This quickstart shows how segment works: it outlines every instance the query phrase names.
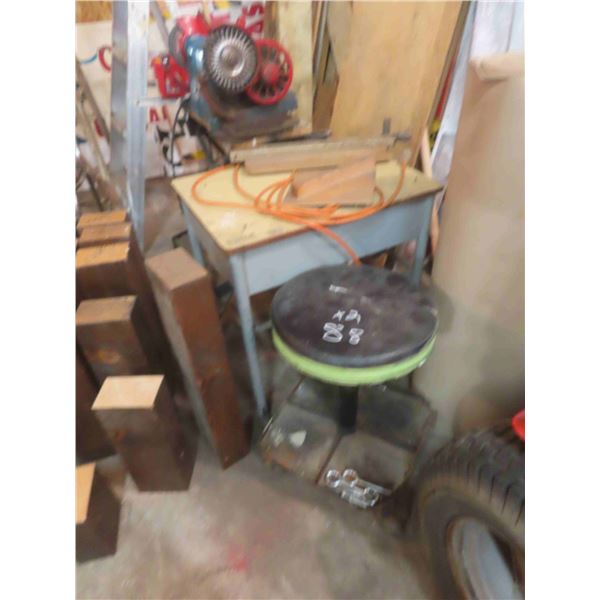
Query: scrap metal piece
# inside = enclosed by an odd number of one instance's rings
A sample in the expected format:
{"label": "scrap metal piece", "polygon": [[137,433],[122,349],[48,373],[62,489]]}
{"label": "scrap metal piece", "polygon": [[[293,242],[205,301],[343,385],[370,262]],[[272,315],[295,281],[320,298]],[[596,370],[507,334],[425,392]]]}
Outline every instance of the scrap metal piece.
{"label": "scrap metal piece", "polygon": [[346,469],[341,473],[335,469],[331,469],[327,471],[325,478],[327,486],[335,491],[339,494],[341,498],[354,505],[364,509],[373,507],[379,501],[382,496],[389,496],[392,492],[388,489],[360,478],[354,469]]}

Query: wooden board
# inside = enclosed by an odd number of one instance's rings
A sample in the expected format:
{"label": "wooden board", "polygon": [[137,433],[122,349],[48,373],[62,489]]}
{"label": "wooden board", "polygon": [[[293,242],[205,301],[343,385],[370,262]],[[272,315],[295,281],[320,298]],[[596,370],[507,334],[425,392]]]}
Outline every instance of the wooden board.
{"label": "wooden board", "polygon": [[112,441],[137,486],[140,491],[183,490],[188,489],[194,465],[196,451],[195,440],[186,438],[176,418],[172,401],[163,376],[159,375],[125,377],[108,377],[104,382],[93,405],[93,409]]}
{"label": "wooden board", "polygon": [[109,487],[106,481],[97,470],[95,463],[90,463],[76,467],[76,561],[82,562],[114,554],[117,548],[117,543],[120,512],[120,502]]}
{"label": "wooden board", "polygon": [[78,461],[89,462],[115,454],[114,448],[91,410],[98,389],[98,385],[92,376],[81,352],[77,348],[76,353],[76,453]]}
{"label": "wooden board", "polygon": [[79,219],[77,223],[77,233],[80,235],[84,228],[93,226],[127,222],[127,212],[124,210],[115,210],[113,211],[105,211],[85,213]]}
{"label": "wooden board", "polygon": [[107,376],[161,373],[161,360],[149,334],[136,296],[123,296],[119,297],[82,301],[76,312],[76,332],[77,342],[98,383],[102,385]]}
{"label": "wooden board", "polygon": [[[421,134],[428,120],[439,85],[461,6],[461,2],[352,2],[346,7],[336,6],[329,16],[328,24],[332,39],[339,78],[330,126],[334,136],[363,135],[375,135],[381,132],[384,119],[391,118],[391,132],[409,129],[413,137],[409,146],[413,161],[416,157]],[[336,18],[342,19],[342,27],[337,27]]]}
{"label": "wooden board", "polygon": [[374,154],[367,155],[367,157],[321,174],[310,178],[294,176],[292,180],[290,191],[293,195],[288,197],[286,201],[294,201],[298,204],[307,205],[340,204],[352,204],[363,203],[370,204],[375,185],[375,158]]}
{"label": "wooden board", "polygon": [[[215,242],[223,251],[232,254],[306,231],[306,227],[257,213],[252,207],[252,203],[239,194],[233,185],[232,170],[225,169],[204,181],[197,187],[199,193],[213,200],[232,201],[248,205],[248,210],[225,207],[199,205],[194,199],[191,192],[193,184],[198,178],[197,174],[174,179],[171,184],[182,200],[207,231]],[[408,168],[403,186],[396,201],[405,201],[431,194],[441,190],[441,185],[414,169]],[[400,167],[394,160],[376,165],[376,182],[386,196],[392,193],[397,184],[400,173]],[[244,188],[256,194],[267,186],[284,177],[291,176],[291,171],[280,174],[253,176],[241,169],[239,181]],[[342,213],[348,211],[350,209],[341,209]]]}
{"label": "wooden board", "polygon": [[372,150],[377,153],[391,150],[396,141],[395,136],[386,135],[367,137],[348,137],[340,139],[314,140],[291,142],[284,142],[268,144],[254,148],[239,148],[231,150],[229,154],[231,162],[239,163],[261,158],[273,159],[279,157],[305,155],[328,152],[355,151],[365,152]]}
{"label": "wooden board", "polygon": [[[331,151],[327,150],[319,151],[305,151],[284,153],[270,157],[262,157],[250,158],[245,161],[245,169],[247,173],[255,175],[286,172],[298,169],[311,169],[331,167],[339,167],[358,160],[365,156],[365,151],[361,149],[348,149]],[[377,161],[382,162],[390,159],[390,153],[385,148],[381,147],[374,150]]]}
{"label": "wooden board", "polygon": [[271,26],[271,33],[288,51],[291,57],[293,65],[293,77],[291,89],[296,95],[298,107],[296,113],[300,121],[294,131],[295,135],[310,133],[312,129],[313,90],[312,85],[312,67],[311,2],[286,2],[282,1],[269,3],[269,14],[272,21]]}
{"label": "wooden board", "polygon": [[130,240],[132,235],[132,224],[125,222],[121,223],[115,223],[85,227],[83,228],[79,237],[77,247],[82,248],[90,246],[122,242],[126,242]]}
{"label": "wooden board", "polygon": [[148,259],[146,263],[161,316],[172,347],[183,374],[187,394],[204,424],[204,428],[225,469],[247,454],[249,450],[249,443],[244,427],[226,349],[210,275],[184,249],[180,248]]}

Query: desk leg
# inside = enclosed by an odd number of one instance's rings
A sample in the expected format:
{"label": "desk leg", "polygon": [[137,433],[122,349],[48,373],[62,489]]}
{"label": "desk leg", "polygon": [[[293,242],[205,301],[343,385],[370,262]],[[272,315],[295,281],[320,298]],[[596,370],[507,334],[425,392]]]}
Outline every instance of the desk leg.
{"label": "desk leg", "polygon": [[256,406],[259,417],[268,418],[268,412],[258,356],[254,331],[254,325],[250,301],[250,297],[246,275],[243,256],[238,254],[231,256],[230,261],[233,283],[242,331],[245,349]]}
{"label": "desk leg", "polygon": [[422,201],[424,213],[422,220],[422,225],[416,241],[416,248],[410,278],[411,283],[416,286],[420,284],[427,244],[429,237],[431,214],[433,204],[434,196],[429,196]]}
{"label": "desk leg", "polygon": [[197,262],[198,262],[205,267],[205,263],[203,255],[194,227],[194,219],[185,202],[181,201],[187,231],[190,242],[193,256]]}

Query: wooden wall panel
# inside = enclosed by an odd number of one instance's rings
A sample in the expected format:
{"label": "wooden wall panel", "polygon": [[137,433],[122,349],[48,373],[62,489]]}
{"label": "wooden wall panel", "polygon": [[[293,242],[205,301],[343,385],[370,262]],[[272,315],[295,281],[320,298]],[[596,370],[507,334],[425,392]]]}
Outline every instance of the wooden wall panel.
{"label": "wooden wall panel", "polygon": [[[332,35],[333,44],[339,76],[339,81],[330,126],[335,137],[360,135],[369,136],[381,134],[384,119],[391,118],[391,132],[409,129],[413,136],[409,146],[414,163],[422,133],[430,115],[461,8],[461,2],[351,2],[348,8],[337,7],[329,17],[334,20],[339,12],[344,19],[344,37]],[[335,23],[330,22],[330,31],[335,31]],[[343,44],[349,45],[341,51]]]}

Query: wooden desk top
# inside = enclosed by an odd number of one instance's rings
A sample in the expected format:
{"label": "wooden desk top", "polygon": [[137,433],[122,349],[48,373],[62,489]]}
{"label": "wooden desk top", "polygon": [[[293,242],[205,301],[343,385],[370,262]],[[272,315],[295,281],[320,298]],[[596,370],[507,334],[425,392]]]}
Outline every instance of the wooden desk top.
{"label": "wooden desk top", "polygon": [[[191,194],[192,186],[200,174],[189,175],[173,179],[171,184],[179,196],[221,249],[231,255],[256,246],[267,244],[275,240],[306,231],[306,227],[258,213],[251,208],[252,202],[242,197],[233,187],[232,170],[226,169],[209,178],[199,186],[198,192],[204,196],[213,200],[233,201],[248,204],[249,210],[202,205],[196,202]],[[406,172],[405,181],[396,202],[411,200],[438,192],[442,189],[442,185],[409,166]],[[398,181],[400,170],[399,164],[393,160],[376,165],[376,181],[386,197],[392,192]],[[242,167],[239,178],[240,184],[251,193],[258,193],[268,185],[289,175],[289,173],[280,173],[264,175],[248,175]],[[340,209],[340,213],[355,210],[351,209]]]}

